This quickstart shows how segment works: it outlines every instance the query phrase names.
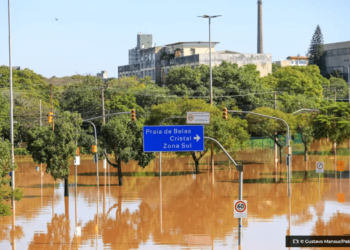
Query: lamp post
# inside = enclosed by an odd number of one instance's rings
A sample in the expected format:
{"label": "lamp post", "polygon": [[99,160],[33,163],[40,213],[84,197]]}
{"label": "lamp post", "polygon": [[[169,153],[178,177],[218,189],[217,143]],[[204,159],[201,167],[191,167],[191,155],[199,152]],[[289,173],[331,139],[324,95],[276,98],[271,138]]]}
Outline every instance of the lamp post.
{"label": "lamp post", "polygon": [[222,15],[207,16],[209,15],[205,15],[201,16],[197,16],[203,18],[208,18],[209,20],[209,66],[210,84],[210,104],[213,105],[212,85],[212,68],[211,51],[211,18],[221,17],[220,16]]}
{"label": "lamp post", "polygon": [[[11,27],[10,8],[10,0],[8,0],[8,19],[9,39],[9,71],[10,91],[10,133],[11,153],[11,159],[13,165],[14,163],[14,144],[13,121],[13,93],[12,74],[12,63],[11,44]],[[12,190],[16,189],[15,188],[15,172],[16,171],[12,170],[11,177]],[[13,200],[13,209],[14,207],[14,198]]]}

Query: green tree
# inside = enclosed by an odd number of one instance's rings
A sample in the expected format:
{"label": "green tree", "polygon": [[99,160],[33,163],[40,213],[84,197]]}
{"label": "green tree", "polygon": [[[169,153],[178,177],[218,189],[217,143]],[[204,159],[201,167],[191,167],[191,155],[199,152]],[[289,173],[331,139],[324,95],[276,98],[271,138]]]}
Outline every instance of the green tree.
{"label": "green tree", "polygon": [[111,110],[114,112],[130,111],[131,109],[135,109],[138,114],[144,114],[144,112],[143,108],[136,104],[136,98],[134,95],[130,94],[120,94],[112,97],[112,99],[106,101],[105,105],[106,109]]}
{"label": "green tree", "polygon": [[143,153],[143,136],[142,121],[131,121],[129,116],[120,116],[112,119],[106,124],[102,126],[102,130],[101,132],[103,139],[107,152],[111,152],[114,153],[115,163],[113,163],[107,159],[108,162],[114,167],[118,169],[118,175],[119,185],[123,186],[122,163],[123,162],[127,164],[130,160],[134,160],[138,161],[138,165],[144,168],[148,165],[151,160],[155,158],[155,155],[152,153]]}
{"label": "green tree", "polygon": [[76,145],[76,139],[79,134],[82,121],[80,114],[72,113],[66,111],[59,115],[55,120],[55,127],[54,132],[50,126],[36,127],[30,130],[28,134],[27,150],[31,153],[34,162],[39,163],[46,163],[47,165],[46,172],[51,174],[54,179],[65,179],[65,196],[69,196],[68,189],[69,161],[75,154],[77,146]]}
{"label": "green tree", "polygon": [[[278,146],[280,150],[280,160],[282,161],[281,153],[283,146],[278,140],[278,135],[287,134],[287,126],[283,121],[252,114],[248,114],[246,117],[248,124],[248,131],[253,134],[258,135],[267,136],[271,138]],[[270,108],[264,107],[260,107],[252,112],[270,116],[275,117],[282,119],[288,123],[291,135],[295,130],[295,118],[292,114],[288,114],[281,111]]]}
{"label": "green tree", "polygon": [[[26,141],[26,135],[28,130],[39,124],[39,103],[41,99],[43,115],[49,111],[51,105],[50,94],[50,86],[45,82],[45,78],[42,76],[29,69],[25,69],[23,70],[13,70],[13,84],[14,92],[13,96],[14,104],[14,118],[16,122],[14,128],[14,137],[15,145],[20,144],[24,141]],[[0,85],[3,89],[0,99],[0,105],[4,114],[3,116],[2,137],[9,139],[10,135],[9,118],[9,105],[2,105],[2,102],[9,103],[10,96],[9,93],[9,67],[5,66],[0,66]],[[58,106],[57,97],[57,88],[53,87],[54,97],[53,103],[56,108]]]}
{"label": "green tree", "polygon": [[323,35],[321,29],[319,25],[317,25],[316,29],[313,35],[310,46],[308,51],[309,57],[309,65],[316,65],[319,67],[321,74],[325,74],[326,69],[325,65],[324,52],[324,42]]}
{"label": "green tree", "polygon": [[66,86],[65,87],[60,100],[60,106],[62,110],[71,112],[76,111],[80,113],[83,118],[86,118],[98,116],[102,114],[101,89],[106,86],[101,79],[89,75],[84,77],[83,81]]}
{"label": "green tree", "polygon": [[329,80],[330,84],[329,86],[326,86],[327,90],[325,91],[327,95],[325,98],[330,97],[330,99],[336,98],[335,97],[335,91],[337,100],[342,99],[347,99],[348,97],[349,88],[347,82],[342,78],[332,77],[331,76]]}
{"label": "green tree", "polygon": [[[186,112],[191,111],[195,112],[200,111],[210,112],[210,124],[204,126],[204,132],[205,136],[211,137],[219,141],[224,147],[224,148],[230,152],[234,152],[241,148],[241,147],[245,141],[249,140],[249,136],[246,131],[247,125],[245,121],[238,118],[233,118],[229,116],[227,121],[222,118],[222,113],[221,109],[206,103],[204,100],[198,99],[181,98],[159,105],[152,107],[150,115],[146,123],[150,125],[158,125],[165,118],[176,116],[178,116],[186,118]],[[194,161],[197,174],[199,170],[199,162],[209,149],[212,143],[211,141],[205,141],[205,150],[202,152],[184,152],[186,153],[178,152],[177,155],[191,155]],[[162,124],[185,125],[186,123],[186,119],[174,119],[166,121]],[[217,152],[222,151],[218,146],[213,149]]]}
{"label": "green tree", "polygon": [[0,216],[8,216],[12,214],[10,206],[3,202],[10,200],[13,196],[16,201],[21,199],[23,195],[23,192],[17,188],[13,191],[9,184],[10,183],[9,174],[12,170],[16,169],[16,165],[12,163],[11,156],[11,145],[8,141],[4,141],[0,140]]}
{"label": "green tree", "polygon": [[303,66],[292,66],[280,68],[278,71],[263,78],[261,78],[261,83],[264,85],[269,86],[272,90],[277,92],[278,106],[279,109],[285,112],[291,113],[303,108],[318,108],[323,100],[323,88],[329,86],[329,80],[325,78],[321,75],[318,67],[314,65],[305,67]]}
{"label": "green tree", "polygon": [[329,138],[332,143],[336,143],[338,145],[350,138],[350,107],[349,103],[339,102],[337,103],[331,103],[321,108],[320,109],[319,115],[314,118],[312,122],[313,127],[314,131],[314,138],[318,140],[324,138]]}
{"label": "green tree", "polygon": [[[220,65],[213,68],[213,99],[216,104],[219,104],[228,100],[232,100],[232,95],[235,99],[238,107],[245,110],[251,110],[257,107],[263,106],[272,105],[271,99],[274,93],[269,93],[271,89],[260,83],[260,74],[255,65],[250,64],[240,67],[236,64],[223,61]],[[170,70],[165,81],[167,86],[173,94],[184,96],[191,96],[202,97],[204,100],[209,101],[209,65],[201,65],[192,69],[191,66],[180,67]],[[254,95],[257,91],[260,95]]]}
{"label": "green tree", "polygon": [[274,63],[272,63],[272,73],[276,72],[277,70],[281,68],[281,65]]}
{"label": "green tree", "polygon": [[301,135],[301,139],[304,145],[304,161],[307,161],[307,153],[310,148],[310,147],[313,140],[314,129],[313,131],[312,121],[316,114],[314,113],[303,113],[305,114],[301,114],[297,115],[296,120],[295,118],[297,130],[300,134]]}

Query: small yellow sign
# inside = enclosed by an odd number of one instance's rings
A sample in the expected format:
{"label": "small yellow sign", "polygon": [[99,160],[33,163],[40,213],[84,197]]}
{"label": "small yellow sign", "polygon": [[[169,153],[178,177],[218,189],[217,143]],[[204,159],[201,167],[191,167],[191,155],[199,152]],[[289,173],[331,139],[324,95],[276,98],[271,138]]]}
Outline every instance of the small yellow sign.
{"label": "small yellow sign", "polygon": [[339,204],[340,203],[344,203],[345,201],[345,197],[344,193],[338,193],[337,196]]}
{"label": "small yellow sign", "polygon": [[345,171],[345,161],[337,161],[337,170],[340,171]]}

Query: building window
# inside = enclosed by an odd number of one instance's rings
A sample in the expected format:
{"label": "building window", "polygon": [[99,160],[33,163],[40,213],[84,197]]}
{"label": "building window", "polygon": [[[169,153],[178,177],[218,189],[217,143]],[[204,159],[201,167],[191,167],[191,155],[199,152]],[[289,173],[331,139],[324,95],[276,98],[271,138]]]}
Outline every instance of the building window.
{"label": "building window", "polygon": [[196,49],[192,48],[190,50],[190,55],[195,55],[195,50]]}
{"label": "building window", "polygon": [[292,66],[294,63],[294,61],[291,61]]}

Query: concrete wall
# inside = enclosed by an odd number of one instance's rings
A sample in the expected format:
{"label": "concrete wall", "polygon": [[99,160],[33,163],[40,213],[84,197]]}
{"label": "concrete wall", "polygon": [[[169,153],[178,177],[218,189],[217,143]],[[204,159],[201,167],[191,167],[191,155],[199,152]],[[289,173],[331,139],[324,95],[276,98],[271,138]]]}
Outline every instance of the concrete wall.
{"label": "concrete wall", "polygon": [[[137,33],[137,49],[145,49],[149,48],[153,46],[152,35],[150,34],[143,34],[139,33],[138,35]],[[144,47],[141,46],[143,45]]]}
{"label": "concrete wall", "polygon": [[273,62],[280,66],[282,67],[291,66],[291,61],[289,60],[282,60],[281,61],[277,61]]}
{"label": "concrete wall", "polygon": [[[231,63],[235,63],[241,66],[248,64],[254,64],[257,66],[257,70],[260,71],[260,76],[262,77],[266,76],[270,73],[272,73],[272,55],[270,54],[231,54],[213,53],[212,56],[212,64],[213,66],[218,65],[220,65],[222,61],[226,61]],[[209,54],[200,54],[199,57],[199,64],[204,64],[209,65]]]}

